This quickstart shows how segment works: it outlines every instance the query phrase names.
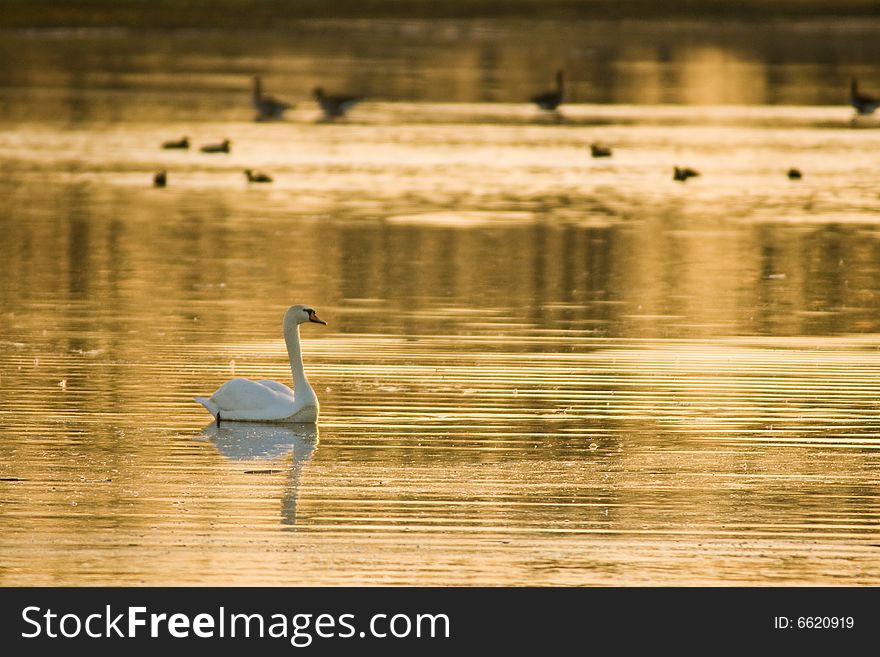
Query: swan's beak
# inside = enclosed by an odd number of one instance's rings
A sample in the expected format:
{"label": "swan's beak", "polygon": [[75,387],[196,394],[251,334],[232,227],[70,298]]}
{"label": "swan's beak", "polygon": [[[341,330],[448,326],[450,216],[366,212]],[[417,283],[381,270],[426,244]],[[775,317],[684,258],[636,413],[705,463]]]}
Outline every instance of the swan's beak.
{"label": "swan's beak", "polygon": [[309,318],[310,322],[318,323],[323,325],[327,325],[327,322],[321,319],[314,313],[312,313]]}

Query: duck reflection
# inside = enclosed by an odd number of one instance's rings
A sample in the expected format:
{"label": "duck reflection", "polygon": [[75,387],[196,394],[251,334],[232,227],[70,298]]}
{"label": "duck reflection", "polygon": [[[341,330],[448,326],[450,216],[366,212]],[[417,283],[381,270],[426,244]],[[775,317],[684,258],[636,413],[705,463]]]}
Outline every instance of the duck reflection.
{"label": "duck reflection", "polygon": [[317,447],[319,440],[319,431],[315,423],[286,424],[275,424],[240,422],[224,422],[219,426],[214,422],[203,429],[201,437],[210,441],[225,458],[237,461],[274,461],[284,458],[288,453],[292,453],[289,475],[281,500],[281,524],[294,526],[296,520],[296,509],[299,485],[302,469],[309,460]]}

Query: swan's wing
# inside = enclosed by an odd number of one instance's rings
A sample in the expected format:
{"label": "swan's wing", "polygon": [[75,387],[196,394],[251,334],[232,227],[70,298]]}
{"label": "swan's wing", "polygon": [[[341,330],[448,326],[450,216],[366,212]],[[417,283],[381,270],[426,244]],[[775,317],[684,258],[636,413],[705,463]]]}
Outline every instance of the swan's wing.
{"label": "swan's wing", "polygon": [[290,416],[293,411],[293,393],[288,387],[276,382],[254,381],[242,378],[235,378],[225,383],[212,395],[211,399],[223,419],[234,420],[279,420]]}
{"label": "swan's wing", "polygon": [[278,392],[279,394],[290,397],[292,399],[294,396],[294,391],[286,385],[276,381],[270,380],[260,380],[255,382]]}

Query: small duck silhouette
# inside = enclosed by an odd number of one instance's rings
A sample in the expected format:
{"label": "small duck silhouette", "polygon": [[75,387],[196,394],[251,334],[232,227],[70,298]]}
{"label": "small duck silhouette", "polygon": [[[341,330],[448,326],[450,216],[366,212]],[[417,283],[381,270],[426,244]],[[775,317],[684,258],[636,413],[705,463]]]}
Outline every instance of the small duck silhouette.
{"label": "small duck silhouette", "polygon": [[167,141],[162,144],[162,149],[187,149],[191,146],[188,137],[185,136],[180,139],[175,141]]}
{"label": "small duck silhouette", "polygon": [[244,175],[246,176],[249,183],[269,183],[273,182],[273,178],[265,173],[259,172],[255,172],[250,169],[244,169]]}
{"label": "small duck silhouette", "polygon": [[160,170],[154,175],[153,182],[155,187],[165,187],[167,183],[167,172],[164,170]]}
{"label": "small duck silhouette", "polygon": [[604,158],[612,156],[612,150],[610,147],[596,143],[590,144],[591,154],[593,158]]}
{"label": "small duck silhouette", "polygon": [[230,141],[226,139],[220,143],[203,145],[200,149],[201,152],[208,153],[230,153]]}
{"label": "small duck silhouette", "polygon": [[692,177],[696,177],[701,174],[697,171],[688,167],[681,168],[675,165],[674,170],[673,180],[678,181],[684,182],[688,179]]}
{"label": "small duck silhouette", "polygon": [[802,173],[799,169],[795,168],[790,168],[787,173],[787,177],[791,180],[799,180],[803,178]]}

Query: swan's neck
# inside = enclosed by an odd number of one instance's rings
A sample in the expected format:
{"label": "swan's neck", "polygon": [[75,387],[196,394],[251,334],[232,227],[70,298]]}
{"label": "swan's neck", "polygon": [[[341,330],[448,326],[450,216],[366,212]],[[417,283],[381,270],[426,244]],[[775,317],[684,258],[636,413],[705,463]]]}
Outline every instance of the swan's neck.
{"label": "swan's neck", "polygon": [[305,375],[302,358],[299,330],[298,325],[295,325],[285,332],[285,339],[289,356],[294,384],[294,389],[298,396],[307,389],[312,390]]}

